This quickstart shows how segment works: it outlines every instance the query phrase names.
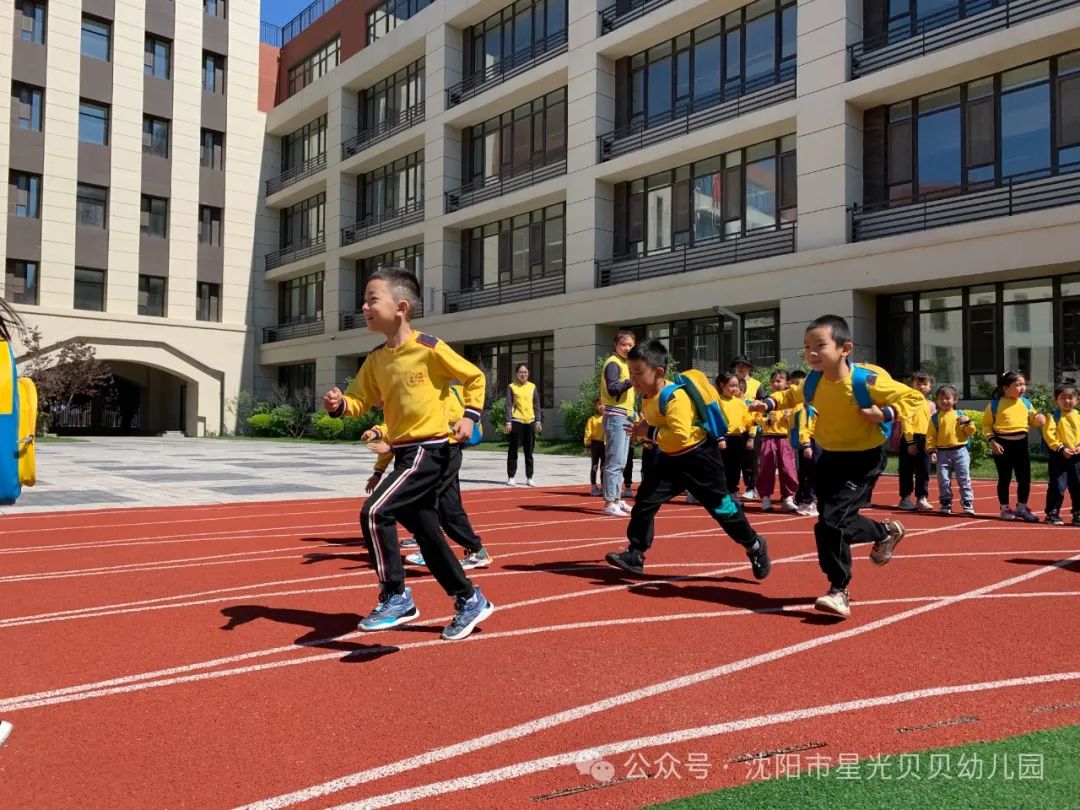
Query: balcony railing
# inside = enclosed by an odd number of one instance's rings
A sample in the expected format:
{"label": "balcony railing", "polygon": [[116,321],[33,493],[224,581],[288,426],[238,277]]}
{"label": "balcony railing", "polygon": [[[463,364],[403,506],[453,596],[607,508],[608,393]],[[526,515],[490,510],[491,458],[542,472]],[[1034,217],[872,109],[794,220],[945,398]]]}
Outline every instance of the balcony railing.
{"label": "balcony railing", "polygon": [[260,32],[260,42],[278,48],[282,47],[282,30],[280,26],[266,21],[261,21]]}
{"label": "balcony railing", "polygon": [[859,241],[1000,217],[1004,217],[1057,207],[1080,204],[1080,161],[1061,167],[1059,175],[1034,178],[1029,175],[1018,175],[1005,181],[1000,187],[927,201],[898,205],[885,202],[864,206],[852,206],[852,241]]}
{"label": "balcony railing", "polygon": [[774,73],[732,86],[725,90],[697,99],[692,103],[622,127],[599,137],[599,160],[603,162],[663,141],[795,98],[796,90],[794,63],[788,63]]}
{"label": "balcony railing", "polygon": [[565,271],[559,271],[525,281],[494,284],[467,290],[448,292],[444,292],[444,313],[452,313],[510,303],[530,300],[565,293]]}
{"label": "balcony railing", "polygon": [[284,171],[278,176],[266,181],[266,197],[302,179],[321,171],[326,165],[326,153],[323,152]]}
{"label": "balcony railing", "polygon": [[424,217],[424,200],[416,200],[409,203],[403,208],[386,211],[379,214],[369,216],[357,223],[341,230],[341,246],[351,245],[364,239],[421,221]]}
{"label": "balcony railing", "polygon": [[673,0],[616,0],[613,4],[599,12],[601,27],[601,35],[608,33],[646,15],[650,12],[666,5]]}
{"label": "balcony railing", "polygon": [[300,34],[304,30],[310,26],[320,17],[338,4],[341,0],[315,0],[287,23],[282,28],[282,41],[283,45]]}
{"label": "balcony railing", "polygon": [[517,52],[482,70],[469,75],[463,81],[446,89],[446,105],[448,109],[476,96],[491,87],[504,82],[528,70],[565,52],[567,48],[567,30],[554,33],[540,42],[535,42],[528,48]]}
{"label": "balcony railing", "polygon": [[[366,325],[362,311],[356,311],[354,312],[342,312],[339,316],[339,331],[346,331],[354,329],[364,328]],[[413,315],[414,318],[420,318],[424,316],[424,307],[422,301],[414,308]]]}
{"label": "balcony railing", "polygon": [[293,244],[286,246],[275,252],[266,254],[265,261],[265,269],[268,271],[289,263],[310,257],[325,252],[325,234],[320,233],[313,237],[301,240]]}
{"label": "balcony railing", "polygon": [[869,37],[849,47],[852,79],[923,55],[1080,4],[1080,0],[969,0],[957,8],[951,8],[919,20],[912,26],[906,26]]}
{"label": "balcony railing", "polygon": [[263,343],[272,343],[297,338],[321,335],[324,333],[324,319],[317,319],[283,324],[263,328]]}
{"label": "balcony railing", "polygon": [[445,209],[447,213],[530,186],[566,173],[566,158],[518,173],[473,181],[465,184],[458,190],[445,193]]}
{"label": "balcony railing", "polygon": [[401,111],[377,125],[362,131],[353,137],[342,143],[341,159],[344,160],[375,144],[411,127],[415,124],[422,122],[425,116],[425,104],[421,102],[405,110]]}
{"label": "balcony railing", "polygon": [[796,223],[786,223],[778,228],[760,229],[739,237],[715,240],[689,247],[679,247],[664,253],[633,257],[622,257],[596,262],[596,286],[603,287],[656,277],[672,275],[795,252],[796,246]]}

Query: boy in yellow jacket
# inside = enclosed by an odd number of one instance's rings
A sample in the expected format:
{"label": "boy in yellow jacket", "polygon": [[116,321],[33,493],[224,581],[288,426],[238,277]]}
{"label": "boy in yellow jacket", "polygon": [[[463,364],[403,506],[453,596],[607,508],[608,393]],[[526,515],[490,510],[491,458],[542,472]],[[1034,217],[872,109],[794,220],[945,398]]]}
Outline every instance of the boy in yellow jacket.
{"label": "boy in yellow jacket", "polygon": [[955,473],[960,491],[963,514],[974,517],[974,496],[970,473],[970,456],[967,443],[977,430],[973,422],[965,413],[956,410],[959,395],[957,389],[950,385],[941,385],[935,394],[936,412],[930,418],[926,435],[926,448],[932,461],[937,464],[940,508],[942,514],[951,514],[953,497],[951,478]]}
{"label": "boy in yellow jacket", "polygon": [[1056,410],[1047,417],[1042,429],[1044,440],[1050,452],[1045,520],[1049,525],[1063,525],[1059,512],[1064,500],[1064,491],[1068,489],[1072,507],[1072,526],[1080,526],[1080,414],[1076,410],[1079,394],[1076,385],[1068,383],[1057,387],[1055,391]]}

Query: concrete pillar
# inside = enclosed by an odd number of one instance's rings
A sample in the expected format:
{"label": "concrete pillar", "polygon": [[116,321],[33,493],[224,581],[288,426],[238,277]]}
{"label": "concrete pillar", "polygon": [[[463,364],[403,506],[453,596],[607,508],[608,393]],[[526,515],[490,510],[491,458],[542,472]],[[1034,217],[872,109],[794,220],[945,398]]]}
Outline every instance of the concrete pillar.
{"label": "concrete pillar", "polygon": [[[554,401],[556,406],[555,419],[553,426],[555,435],[572,439],[581,437],[567,437],[564,432],[557,405],[564,401],[574,401],[578,398],[580,384],[594,374],[597,358],[610,351],[611,342],[608,329],[590,324],[553,330],[555,362]],[[549,433],[546,425],[544,433]]]}
{"label": "concrete pillar", "polygon": [[816,318],[826,314],[839,315],[847,320],[852,330],[855,347],[855,359],[873,362],[876,358],[876,302],[874,294],[856,290],[846,289],[780,299],[780,359],[794,365],[801,361],[799,352],[802,348],[805,331],[808,324]]}

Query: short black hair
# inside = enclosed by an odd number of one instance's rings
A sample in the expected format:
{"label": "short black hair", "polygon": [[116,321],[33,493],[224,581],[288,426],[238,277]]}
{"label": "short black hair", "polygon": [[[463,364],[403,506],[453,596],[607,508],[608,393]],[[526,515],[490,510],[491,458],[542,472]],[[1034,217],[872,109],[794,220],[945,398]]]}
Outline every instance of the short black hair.
{"label": "short black hair", "polygon": [[737,376],[733,371],[720,371],[715,378],[715,384],[718,391],[722,391],[728,382]]}
{"label": "short black hair", "polygon": [[926,381],[933,382],[933,376],[927,371],[921,369],[913,372],[911,378],[913,382],[920,381]]}
{"label": "short black hair", "polygon": [[954,386],[949,384],[940,385],[935,393],[935,399],[944,393],[950,395],[954,400],[959,401],[960,398],[958,389]]}
{"label": "short black hair", "polygon": [[1080,392],[1075,383],[1069,380],[1064,380],[1054,389],[1054,396],[1055,401],[1062,393],[1072,393],[1073,395],[1080,396]]}
{"label": "short black hair", "polygon": [[807,332],[815,329],[824,328],[829,328],[836,346],[841,347],[846,343],[852,342],[852,336],[850,328],[847,321],[842,317],[834,315],[824,315],[817,318],[809,324],[806,330]]}
{"label": "short black hair", "polygon": [[365,286],[373,281],[381,280],[387,282],[395,302],[405,301],[409,303],[408,319],[411,320],[414,314],[420,306],[422,298],[420,283],[416,275],[407,269],[400,267],[392,267],[377,269],[368,279]]}
{"label": "short black hair", "polygon": [[992,397],[994,399],[1001,399],[1004,395],[1004,390],[1020,379],[1026,379],[1024,372],[1014,369],[1006,371],[999,375],[997,382],[997,386]]}
{"label": "short black hair", "polygon": [[806,378],[807,374],[804,370],[800,369],[795,369],[790,372],[789,377],[789,382],[792,382],[796,380],[801,380]]}
{"label": "short black hair", "polygon": [[649,367],[659,369],[667,369],[669,362],[668,348],[662,343],[656,340],[649,340],[635,346],[628,352],[627,360],[637,360],[645,362]]}

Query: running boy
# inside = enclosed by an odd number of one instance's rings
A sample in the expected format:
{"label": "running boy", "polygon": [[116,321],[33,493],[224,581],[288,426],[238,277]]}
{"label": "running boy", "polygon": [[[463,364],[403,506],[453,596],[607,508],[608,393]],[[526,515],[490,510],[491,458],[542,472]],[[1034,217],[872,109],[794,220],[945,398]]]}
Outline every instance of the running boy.
{"label": "running boy", "polygon": [[[906,531],[898,521],[874,522],[858,512],[870,503],[873,488],[885,467],[884,436],[879,424],[905,417],[925,402],[922,395],[908,386],[893,380],[885,371],[873,366],[864,367],[866,387],[873,405],[860,409],[853,386],[854,369],[850,358],[854,348],[849,326],[842,317],[827,315],[812,321],[804,335],[804,360],[819,375],[811,402],[817,414],[815,436],[823,451],[814,471],[819,510],[815,533],[819,564],[829,581],[830,590],[816,601],[817,610],[843,617],[851,615],[848,588],[852,578],[850,543],[874,541],[870,558],[877,566],[886,564]],[[765,400],[752,403],[754,412],[793,408],[803,401],[809,378],[802,386],[774,393]]]}
{"label": "running boy", "polygon": [[932,415],[926,436],[926,447],[931,459],[937,463],[940,510],[942,514],[951,514],[953,497],[951,477],[955,473],[960,491],[963,514],[974,517],[974,496],[970,473],[970,456],[967,445],[970,438],[977,431],[973,422],[965,413],[955,410],[959,397],[957,389],[950,385],[942,385],[936,392],[936,413]]}
{"label": "running boy", "polygon": [[1042,428],[1044,440],[1050,452],[1049,458],[1048,485],[1045,514],[1046,523],[1052,525],[1064,525],[1059,513],[1067,487],[1072,504],[1072,526],[1080,526],[1080,414],[1076,410],[1078,399],[1078,388],[1069,383],[1058,386],[1055,392],[1056,409],[1046,420]]}
{"label": "running boy", "polygon": [[363,311],[369,330],[385,335],[387,342],[370,353],[345,394],[336,386],[324,395],[324,409],[333,416],[359,416],[374,404],[382,402],[395,463],[393,471],[382,479],[361,510],[361,525],[366,544],[375,562],[381,588],[378,604],[360,623],[360,629],[370,631],[387,629],[420,618],[405,580],[394,522],[400,521],[416,538],[435,579],[455,601],[456,615],[442,633],[444,640],[465,639],[495,608],[467,578],[440,529],[436,509],[436,495],[449,469],[448,423],[441,400],[452,379],[461,380],[464,392],[464,415],[453,428],[459,442],[468,439],[484,405],[485,380],[481,371],[436,338],[414,331],[410,321],[420,301],[420,287],[414,274],[395,267],[375,272],[366,283]]}
{"label": "running boy", "polygon": [[933,508],[928,499],[930,464],[926,438],[932,412],[931,404],[927,399],[933,384],[932,375],[919,369],[912,376],[911,386],[925,397],[922,407],[915,409],[910,418],[903,420],[902,425],[903,437],[899,447],[899,490],[900,500],[897,508],[904,510],[932,511]]}
{"label": "running boy", "polygon": [[742,509],[728,493],[722,458],[717,445],[696,422],[695,406],[684,390],[676,389],[667,404],[665,413],[660,412],[659,395],[666,385],[665,370],[669,363],[667,348],[653,339],[629,352],[629,369],[635,390],[642,396],[641,418],[627,430],[635,437],[655,444],[660,451],[654,467],[643,479],[634,502],[627,531],[629,546],[625,551],[608,553],[605,558],[611,565],[636,574],[643,574],[644,556],[651,546],[654,538],[654,519],[661,506],[687,490],[702,505],[728,535],[746,549],[754,576],[760,580],[768,576],[771,566],[766,539],[755,532]]}

